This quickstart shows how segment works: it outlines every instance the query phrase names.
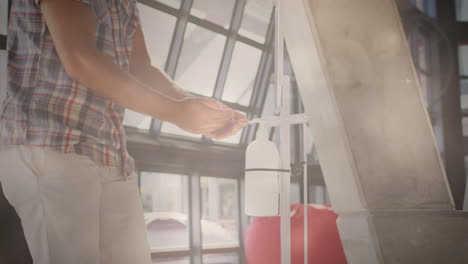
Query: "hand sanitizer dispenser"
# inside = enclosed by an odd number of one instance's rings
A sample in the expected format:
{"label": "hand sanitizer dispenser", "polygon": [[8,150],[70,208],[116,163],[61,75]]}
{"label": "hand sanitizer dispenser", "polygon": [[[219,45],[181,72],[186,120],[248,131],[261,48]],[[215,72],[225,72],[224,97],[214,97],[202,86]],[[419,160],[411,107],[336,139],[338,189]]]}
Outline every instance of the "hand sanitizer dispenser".
{"label": "hand sanitizer dispenser", "polygon": [[262,127],[259,127],[256,138],[247,148],[246,152],[245,187],[245,213],[250,216],[275,216],[279,215],[279,196],[280,188],[279,184],[280,160],[279,153],[276,145],[268,139]]}

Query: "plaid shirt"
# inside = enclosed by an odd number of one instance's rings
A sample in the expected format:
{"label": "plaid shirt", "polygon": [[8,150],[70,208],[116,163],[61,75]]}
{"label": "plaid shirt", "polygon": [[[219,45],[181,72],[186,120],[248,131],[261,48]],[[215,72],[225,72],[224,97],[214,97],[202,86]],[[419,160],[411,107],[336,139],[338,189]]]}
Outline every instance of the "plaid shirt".
{"label": "plaid shirt", "polygon": [[[122,124],[124,109],[110,100],[101,96],[69,77],[60,61],[39,7],[39,0],[14,0],[12,8],[8,36],[8,80],[7,97],[2,106],[0,121],[0,135],[2,148],[14,145],[24,145],[42,147],[66,153],[72,152],[87,156],[102,166],[121,167],[125,177],[134,171],[134,160],[127,154],[125,134]],[[125,71],[129,71],[129,57],[131,52],[134,33],[140,26],[136,0],[74,0],[89,6],[96,17],[96,45],[100,51],[112,57],[115,63]]]}

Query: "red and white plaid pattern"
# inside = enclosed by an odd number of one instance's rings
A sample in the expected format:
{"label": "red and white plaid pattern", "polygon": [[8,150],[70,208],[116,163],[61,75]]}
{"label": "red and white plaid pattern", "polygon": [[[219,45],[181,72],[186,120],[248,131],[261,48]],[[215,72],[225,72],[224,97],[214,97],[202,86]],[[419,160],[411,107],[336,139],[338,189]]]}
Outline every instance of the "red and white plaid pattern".
{"label": "red and white plaid pattern", "polygon": [[[133,159],[128,155],[126,148],[125,134],[122,123],[124,111],[122,107],[103,97],[69,77],[60,61],[38,4],[40,0],[14,0],[12,8],[8,36],[8,84],[7,97],[2,106],[0,121],[0,132],[2,148],[14,145],[24,145],[42,147],[66,153],[72,152],[88,156],[100,165],[120,167],[125,175],[130,175],[134,169]],[[89,6],[97,18],[96,37],[96,45],[100,51],[114,58],[114,62],[125,71],[129,71],[129,59],[132,47],[134,33],[140,26],[136,0],[74,0]]]}

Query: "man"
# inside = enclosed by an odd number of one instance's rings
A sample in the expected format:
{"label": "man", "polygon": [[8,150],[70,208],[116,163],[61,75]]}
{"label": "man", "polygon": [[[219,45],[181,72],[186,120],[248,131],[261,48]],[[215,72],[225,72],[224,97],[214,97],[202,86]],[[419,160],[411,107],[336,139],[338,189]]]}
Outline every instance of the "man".
{"label": "man", "polygon": [[237,132],[247,121],[244,116],[213,100],[193,97],[178,88],[157,68],[152,67],[145,45],[135,0],[15,0],[12,7],[9,32],[8,96],[3,104],[0,120],[1,149],[0,154],[0,178],[5,195],[20,216],[27,241],[35,264],[83,264],[106,263],[144,264],[151,263],[133,161],[127,154],[124,131],[122,125],[123,107],[147,114],[166,122],[172,122],[183,129],[215,138],[224,138]]}

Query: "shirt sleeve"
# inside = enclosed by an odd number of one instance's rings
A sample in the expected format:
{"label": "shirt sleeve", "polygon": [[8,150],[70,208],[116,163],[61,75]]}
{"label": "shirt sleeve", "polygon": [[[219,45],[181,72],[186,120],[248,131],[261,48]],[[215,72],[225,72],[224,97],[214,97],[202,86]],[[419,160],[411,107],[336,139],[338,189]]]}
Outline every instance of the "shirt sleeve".
{"label": "shirt sleeve", "polygon": [[141,22],[139,14],[138,6],[136,3],[134,7],[132,23],[135,30],[136,31],[141,28]]}

